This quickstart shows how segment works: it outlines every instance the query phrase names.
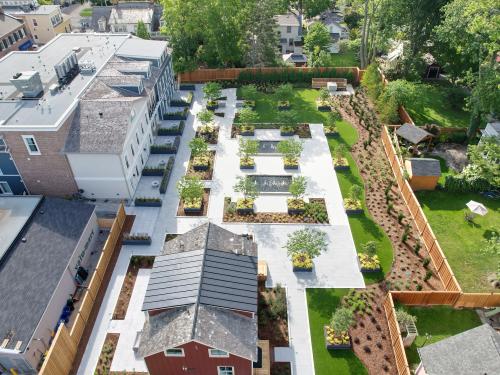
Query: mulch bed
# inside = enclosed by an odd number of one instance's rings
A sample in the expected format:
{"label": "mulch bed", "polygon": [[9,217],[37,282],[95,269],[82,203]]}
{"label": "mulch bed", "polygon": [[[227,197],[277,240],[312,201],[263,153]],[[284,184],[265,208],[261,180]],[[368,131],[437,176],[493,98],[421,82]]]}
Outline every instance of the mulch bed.
{"label": "mulch bed", "polygon": [[[224,209],[223,222],[235,222],[258,223],[300,223],[317,224],[319,223],[328,224],[329,221],[320,222],[311,217],[303,215],[290,215],[287,213],[276,213],[272,212],[270,213],[262,212],[246,215],[240,215],[237,213],[230,213],[226,211],[231,201],[230,197],[226,197],[224,201]],[[326,207],[325,200],[321,198],[310,198],[309,201],[319,203]]]}
{"label": "mulch bed", "polygon": [[[300,124],[295,125],[295,134],[299,136],[299,138],[311,138],[311,134],[309,124],[305,124],[304,123]],[[255,128],[256,130],[261,129],[278,129],[280,128],[280,124],[270,124],[266,126],[257,124]],[[240,134],[240,129],[238,125],[238,123],[233,123],[232,127],[231,128],[231,138],[235,138],[236,136]]]}
{"label": "mulch bed", "polygon": [[105,375],[109,374],[112,362],[116,348],[119,338],[119,334],[113,333],[107,333],[98,361],[94,374],[97,375]]}
{"label": "mulch bed", "polygon": [[203,138],[208,144],[216,145],[218,142],[219,131],[219,127],[216,127],[213,133],[202,134],[198,131],[196,131],[195,137],[199,138]]}
{"label": "mulch bed", "polygon": [[152,256],[133,256],[130,261],[124,281],[115,308],[113,315],[113,320],[124,320],[128,307],[139,269],[150,269],[153,267],[154,257]]}
{"label": "mulch bed", "polygon": [[271,364],[271,375],[291,375],[291,368],[290,363],[280,363],[276,362]]}
{"label": "mulch bed", "polygon": [[190,159],[189,164],[186,175],[189,176],[194,176],[198,177],[202,180],[208,180],[206,181],[212,180],[213,172],[214,169],[215,151],[211,151],[207,154],[209,154],[209,166],[208,170],[204,171],[195,171],[192,164],[192,159]]}
{"label": "mulch bed", "polygon": [[202,206],[203,209],[201,213],[192,213],[186,214],[184,211],[184,205],[182,200],[180,200],[177,212],[177,216],[207,216],[209,197],[210,193],[210,189],[204,189],[204,192]]}

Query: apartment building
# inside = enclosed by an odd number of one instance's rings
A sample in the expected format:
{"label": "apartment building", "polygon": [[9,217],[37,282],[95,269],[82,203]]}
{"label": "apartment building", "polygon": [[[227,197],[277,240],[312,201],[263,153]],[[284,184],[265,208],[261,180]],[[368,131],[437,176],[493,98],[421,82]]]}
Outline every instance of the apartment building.
{"label": "apartment building", "polygon": [[[110,198],[131,199],[148,156],[153,133],[166,110],[174,89],[174,76],[170,55],[166,42],[144,40],[125,34],[61,34],[38,51],[27,53],[15,52],[0,60],[0,144],[5,145],[4,152],[17,168],[12,174],[20,176],[26,190],[32,194],[42,194],[52,196],[67,196],[78,193],[90,198]],[[10,186],[11,193],[19,193]]]}
{"label": "apartment building", "polygon": [[32,40],[26,28],[22,19],[13,16],[5,13],[1,4],[0,5],[0,58],[8,54],[9,52],[19,50],[28,50],[33,44]]}
{"label": "apartment building", "polygon": [[69,33],[72,31],[69,17],[62,13],[59,5],[43,5],[36,7],[26,7],[26,6],[10,8],[5,8],[6,12],[23,19],[34,41],[38,45],[42,45],[47,43],[57,35],[61,33]]}

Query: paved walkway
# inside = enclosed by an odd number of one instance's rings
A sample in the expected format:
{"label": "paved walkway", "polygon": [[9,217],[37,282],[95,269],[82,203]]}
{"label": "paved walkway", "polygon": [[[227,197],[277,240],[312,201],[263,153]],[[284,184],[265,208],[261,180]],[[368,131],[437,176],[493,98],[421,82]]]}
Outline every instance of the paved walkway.
{"label": "paved walkway", "polygon": [[[287,288],[287,299],[289,319],[289,328],[293,375],[314,375],[314,370],[305,292],[306,288],[355,288],[364,287],[364,281],[358,267],[355,249],[347,218],[343,209],[341,193],[332,163],[327,141],[320,124],[311,125],[312,138],[304,140],[304,149],[300,162],[300,173],[308,178],[306,197],[325,197],[330,225],[310,225],[326,232],[329,240],[328,250],[315,259],[314,273],[306,274],[292,273],[292,267],[284,249],[288,234],[306,226],[291,224],[266,224],[222,223],[224,196],[238,197],[232,190],[238,176],[244,174],[239,170],[238,145],[237,139],[230,139],[230,131],[235,111],[236,89],[223,90],[228,98],[223,119],[215,117],[220,129],[213,180],[206,184],[211,190],[207,217],[176,217],[179,200],[174,183],[185,174],[190,154],[188,143],[193,137],[198,124],[194,115],[203,108],[201,87],[197,86],[191,113],[187,121],[167,191],[163,198],[163,204],[161,208],[127,207],[127,213],[136,215],[132,232],[149,233],[152,237],[152,246],[127,246],[123,247],[88,346],[78,373],[83,375],[93,373],[106,333],[120,328],[111,318],[128,265],[130,256],[135,254],[146,255],[159,254],[163,246],[165,233],[183,233],[209,220],[236,233],[253,233],[259,246],[259,258],[267,260],[269,270],[268,287],[279,283]],[[257,156],[255,174],[290,175],[283,168],[281,157],[276,156]],[[137,367],[142,366],[141,361],[135,363],[122,345],[121,337],[112,366],[113,371],[130,370],[129,366],[132,361]],[[258,210],[278,210],[285,207],[287,195],[267,196],[258,197],[256,204]],[[279,131],[263,131],[256,134],[259,139],[280,140]],[[124,337],[122,341],[131,347],[131,337]],[[134,319],[134,328],[139,325],[139,319]],[[140,286],[137,292],[134,296],[140,296]],[[270,199],[275,202],[269,207]]]}

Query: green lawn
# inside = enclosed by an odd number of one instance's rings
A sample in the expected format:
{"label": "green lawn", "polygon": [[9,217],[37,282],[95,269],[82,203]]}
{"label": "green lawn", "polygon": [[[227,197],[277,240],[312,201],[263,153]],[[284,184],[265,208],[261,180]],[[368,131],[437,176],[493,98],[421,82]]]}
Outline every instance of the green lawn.
{"label": "green lawn", "polygon": [[332,314],[336,308],[340,305],[341,299],[348,291],[348,289],[308,289],[306,291],[308,306],[308,311],[314,362],[316,375],[326,375],[335,374],[339,375],[346,374],[354,374],[358,375],[367,374],[367,370],[352,350],[344,350],[328,351],[325,347],[325,343],[323,333],[323,327],[329,323]]}
{"label": "green lawn", "polygon": [[[364,198],[363,199],[363,206],[365,209],[365,213],[361,215],[353,215],[348,218],[353,237],[357,250],[361,250],[361,245],[369,241],[374,241],[378,242],[378,253],[382,268],[382,273],[366,274],[364,276],[366,283],[378,282],[383,279],[385,274],[389,272],[391,268],[393,257],[393,253],[392,246],[389,239],[385,233],[372,219],[368,213]],[[347,156],[350,166],[349,170],[336,172],[343,197],[348,197],[350,189],[352,185],[356,184],[363,187],[364,185],[357,166],[349,152]],[[339,137],[329,137],[328,141],[330,149],[332,152],[338,144],[342,143],[346,145],[348,149],[355,143],[358,137],[357,131],[352,125],[345,121],[342,121],[336,124],[339,133]]]}
{"label": "green lawn", "polygon": [[80,16],[83,17],[91,17],[93,13],[93,9],[91,8],[85,8],[80,11]]}
{"label": "green lawn", "polygon": [[359,66],[359,62],[357,57],[358,49],[347,49],[346,51],[339,53],[335,54],[331,54],[331,57],[329,66],[334,67],[354,67]]}
{"label": "green lawn", "polygon": [[[500,224],[500,202],[487,199],[478,194],[451,193],[443,191],[431,191],[429,192],[417,192],[417,196],[425,214],[459,283],[464,291],[470,292],[487,291],[494,291],[487,281],[487,275],[496,271],[500,260],[500,256],[485,255],[480,252],[481,242],[484,238],[488,237],[492,228],[498,229]],[[471,199],[482,203],[490,210],[484,217],[478,216],[474,219],[475,225],[470,225],[464,219],[464,212],[469,212],[465,206]]]}
{"label": "green lawn", "polygon": [[469,123],[469,113],[462,109],[465,105],[465,101],[462,106],[458,105],[454,109],[448,97],[451,85],[443,83],[441,84],[418,84],[418,100],[411,104],[405,106],[410,116],[417,125],[422,125],[431,123],[446,127],[468,127]]}
{"label": "green lawn", "polygon": [[[417,317],[416,325],[419,335],[411,346],[405,350],[410,367],[418,366],[420,359],[416,348],[436,342],[478,326],[482,324],[478,316],[474,310],[457,310],[450,307],[442,306],[436,306],[432,307],[406,307],[405,309],[411,314]],[[426,334],[431,335],[426,341]]]}

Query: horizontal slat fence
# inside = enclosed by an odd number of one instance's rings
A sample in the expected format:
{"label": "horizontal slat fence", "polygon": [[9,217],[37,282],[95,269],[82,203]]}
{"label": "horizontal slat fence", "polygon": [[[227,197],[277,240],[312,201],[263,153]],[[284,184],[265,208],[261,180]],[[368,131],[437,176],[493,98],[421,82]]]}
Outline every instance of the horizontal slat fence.
{"label": "horizontal slat fence", "polygon": [[392,299],[405,305],[414,306],[446,305],[458,308],[479,308],[496,307],[500,306],[500,293],[470,293],[443,291],[391,291]]}
{"label": "horizontal slat fence", "polygon": [[[262,68],[237,68],[215,69],[198,69],[191,72],[185,72],[180,74],[180,83],[201,83],[210,81],[227,80],[236,80],[241,72],[257,73],[258,72],[269,73],[280,72],[285,70],[290,71],[302,72],[319,71],[326,71],[333,68],[322,68],[300,67],[264,67]],[[334,69],[339,73],[343,73],[348,72],[352,73],[355,82],[359,82],[360,71],[358,67],[339,67]]]}
{"label": "horizontal slat fence", "polygon": [[84,294],[75,319],[69,332],[65,324],[60,324],[50,347],[41,369],[38,375],[66,375],[70,373],[77,350],[79,344],[89,319],[97,295],[101,286],[103,277],[105,273],[116,246],[117,242],[120,238],[125,221],[126,215],[123,204],[121,204],[118,210],[116,217],[112,223],[111,230],[99,258],[96,268],[91,277],[90,282]]}
{"label": "horizontal slat fence", "polygon": [[390,335],[390,341],[395,357],[396,363],[396,367],[399,375],[410,375],[410,371],[404,347],[399,326],[397,322],[393,299],[392,298],[391,293],[388,293],[385,300],[383,305],[388,324]]}
{"label": "horizontal slat fence", "polygon": [[387,156],[399,188],[421,238],[429,254],[431,259],[445,290],[450,291],[461,291],[461,289],[435,236],[422,210],[420,205],[403,173],[403,168],[393,147],[387,127],[384,126],[382,130],[382,140],[385,152]]}

